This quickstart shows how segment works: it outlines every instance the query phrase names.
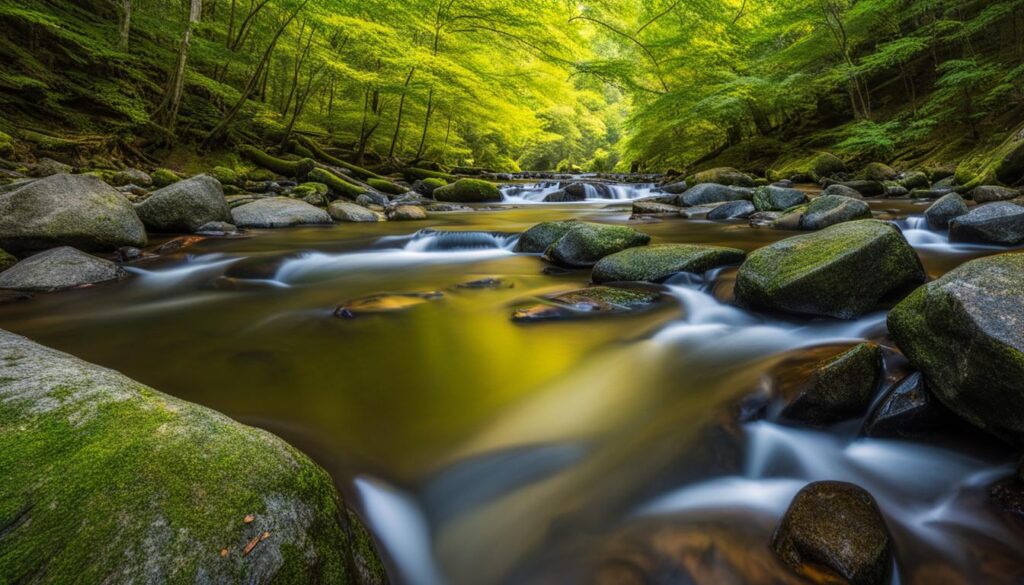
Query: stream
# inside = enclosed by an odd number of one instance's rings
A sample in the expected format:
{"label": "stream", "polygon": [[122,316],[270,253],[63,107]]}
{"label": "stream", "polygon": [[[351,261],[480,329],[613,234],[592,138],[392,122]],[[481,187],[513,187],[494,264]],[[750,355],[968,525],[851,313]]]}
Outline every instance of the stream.
{"label": "stream", "polygon": [[[772,558],[769,543],[774,526],[799,488],[814,480],[836,479],[854,482],[874,494],[893,534],[898,558],[893,583],[1019,583],[1024,573],[1024,529],[989,502],[987,488],[1014,471],[1013,454],[992,443],[920,442],[860,438],[858,420],[820,431],[784,426],[771,420],[737,423],[737,404],[764,389],[779,367],[821,359],[820,351],[872,339],[891,349],[882,310],[853,321],[774,318],[738,309],[727,302],[735,269],[672,279],[663,287],[671,302],[630,315],[530,324],[513,323],[511,312],[535,297],[588,285],[590,271],[547,272],[540,256],[513,253],[517,234],[542,221],[573,218],[632,226],[653,236],[655,243],[707,243],[752,250],[795,233],[748,227],[746,220],[715,222],[668,217],[630,221],[631,200],[652,195],[653,184],[618,184],[588,189],[586,202],[542,203],[558,182],[505,185],[505,204],[431,216],[429,220],[249,232],[247,237],[207,239],[173,254],[131,264],[132,277],[122,283],[37,297],[30,302],[0,305],[0,327],[115,370],[172,395],[204,405],[283,437],[325,467],[376,536],[394,582],[422,585],[525,583],[801,583]],[[944,233],[929,231],[921,216],[929,201],[869,200],[877,216],[897,222],[933,279],[966,261],[1005,249],[950,243]],[[334,309],[348,300],[382,293],[437,293],[405,311],[338,318]],[[887,386],[907,372],[905,361],[887,350]],[[501,279],[498,288],[459,287],[484,278]]]}

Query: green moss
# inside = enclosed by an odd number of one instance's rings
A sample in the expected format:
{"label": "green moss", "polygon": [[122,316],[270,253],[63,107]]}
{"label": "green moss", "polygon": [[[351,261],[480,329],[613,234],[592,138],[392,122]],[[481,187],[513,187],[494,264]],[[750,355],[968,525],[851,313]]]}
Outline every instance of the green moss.
{"label": "green moss", "polygon": [[310,172],[308,178],[312,181],[324,184],[332,191],[339,195],[354,198],[367,192],[365,188],[346,181],[337,175],[325,169],[317,168]]}
{"label": "green moss", "polygon": [[317,196],[327,196],[329,189],[326,184],[315,182],[308,182],[297,186],[292,190],[292,195],[296,197],[304,197],[312,195]]}
{"label": "green moss", "polygon": [[522,234],[516,245],[516,252],[536,254],[544,251],[581,222],[574,220],[547,222],[535,225]]}
{"label": "green moss", "polygon": [[754,182],[752,178],[734,168],[728,167],[721,167],[699,172],[686,178],[687,185],[693,186],[706,183],[710,183],[723,185],[745,187],[754,187]]}
{"label": "green moss", "polygon": [[803,204],[807,202],[807,197],[803,192],[793,189],[770,186],[757,187],[754,193],[752,201],[755,207],[759,211],[783,211]]}
{"label": "green moss", "polygon": [[866,414],[878,387],[882,371],[882,352],[878,344],[867,342],[861,344],[819,363],[808,381],[782,412],[782,416],[815,426],[825,426]]}
{"label": "green moss", "polygon": [[0,157],[4,157],[11,156],[14,152],[14,141],[12,137],[0,130]]}
{"label": "green moss", "polygon": [[4,250],[0,249],[0,271],[6,270],[14,265],[18,262],[17,258]]}
{"label": "green moss", "polygon": [[314,170],[316,163],[311,159],[301,159],[294,161],[290,161],[280,158],[272,156],[256,148],[249,145],[245,145],[239,148],[241,154],[251,160],[256,164],[262,167],[286,177],[304,178]]}
{"label": "green moss", "polygon": [[647,245],[651,239],[649,235],[625,226],[618,226],[581,222],[574,225],[545,251],[544,258],[560,266],[571,267],[586,267],[593,266],[604,257],[629,248]]}
{"label": "green moss", "polygon": [[422,179],[422,184],[428,196],[432,196],[435,190],[442,187],[448,185],[448,182],[442,179],[438,178],[428,178],[423,180]]}
{"label": "green moss", "polygon": [[358,177],[365,179],[377,179],[386,180],[386,178],[360,166],[348,162],[333,156],[322,149],[313,141],[304,137],[300,137],[301,144],[303,145],[319,159],[331,165],[344,168],[350,170]]}
{"label": "green moss", "polygon": [[503,200],[501,193],[493,183],[477,179],[461,179],[452,184],[436,189],[433,194],[434,198],[439,201],[459,203],[485,202],[499,202]]}
{"label": "green moss", "polygon": [[847,165],[838,157],[829,153],[821,152],[813,152],[803,154],[787,155],[776,161],[773,169],[769,174],[769,178],[773,180],[789,179],[798,182],[816,182],[824,178],[829,178],[848,171]]}
{"label": "green moss", "polygon": [[409,191],[408,190],[387,180],[371,178],[367,180],[367,184],[377,190],[383,193],[393,195],[401,195]]}
{"label": "green moss", "polygon": [[858,173],[857,178],[863,180],[875,181],[882,182],[895,180],[898,174],[895,170],[885,164],[876,162],[868,164]]}
{"label": "green moss", "polygon": [[449,174],[437,171],[433,171],[412,167],[402,169],[402,173],[407,181],[424,180],[430,178],[442,179],[450,183],[456,181],[457,177]]}
{"label": "green moss", "polygon": [[221,166],[217,166],[209,173],[223,185],[230,185],[237,186],[241,185],[241,180],[237,173],[232,169]]}
{"label": "green moss", "polygon": [[738,249],[701,245],[677,244],[669,244],[630,248],[603,258],[594,266],[592,279],[595,283],[625,281],[637,281],[660,282],[679,272],[688,272],[702,274],[714,268],[741,263],[746,254]]}
{"label": "green moss", "polygon": [[154,186],[159,188],[167,186],[177,182],[182,179],[175,172],[165,168],[159,168],[151,174]]}

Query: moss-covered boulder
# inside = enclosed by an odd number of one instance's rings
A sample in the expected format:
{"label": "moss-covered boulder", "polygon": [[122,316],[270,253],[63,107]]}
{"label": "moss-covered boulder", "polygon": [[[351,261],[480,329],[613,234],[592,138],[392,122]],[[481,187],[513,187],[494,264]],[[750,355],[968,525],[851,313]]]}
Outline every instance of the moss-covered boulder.
{"label": "moss-covered boulder", "polygon": [[216,166],[210,173],[211,176],[217,180],[224,186],[243,186],[244,181],[235,170],[221,166]]}
{"label": "moss-covered boulder", "polygon": [[201,175],[172,184],[156,191],[136,207],[136,212],[150,231],[161,233],[192,233],[208,222],[217,221],[231,222],[232,217],[224,195],[221,182],[207,175]]}
{"label": "moss-covered boulder", "polygon": [[836,156],[829,153],[819,153],[813,160],[811,164],[811,170],[814,178],[819,179],[829,177],[848,172],[848,168],[844,161]]}
{"label": "moss-covered boulder", "polygon": [[378,191],[392,195],[401,195],[407,193],[409,190],[388,180],[371,178],[367,180],[367,184]]}
{"label": "moss-covered boulder", "polygon": [[978,242],[1011,245],[1024,242],[1024,206],[1005,201],[1001,201],[977,206],[965,214],[957,216],[949,221],[949,236],[951,241],[970,242]]}
{"label": "moss-covered boulder", "polygon": [[439,178],[427,178],[425,179],[416,181],[413,190],[427,197],[432,197],[435,190],[448,185],[448,182]]}
{"label": "moss-covered boulder", "polygon": [[0,330],[0,476],[0,525],[4,526],[0,560],[0,574],[5,582],[51,584],[78,583],[310,583],[377,584],[386,580],[370,537],[355,515],[341,502],[329,476],[301,453],[269,433],[244,426],[212,411],[162,394],[120,375]]}
{"label": "moss-covered boulder", "polygon": [[720,167],[699,172],[691,176],[686,178],[685,182],[691,186],[707,183],[712,183],[722,185],[744,187],[754,187],[755,183],[752,177],[734,168],[728,167]]}
{"label": "moss-covered boulder", "polygon": [[570,226],[568,230],[545,250],[544,258],[560,266],[574,268],[591,267],[604,257],[629,248],[648,245],[651,236],[629,227],[583,222],[578,222]]}
{"label": "moss-covered boulder", "polygon": [[240,153],[257,165],[285,177],[292,177],[302,179],[306,177],[316,166],[315,160],[304,158],[292,161],[270,155],[263,151],[249,145],[245,145],[240,148]]}
{"label": "moss-covered boulder", "polygon": [[295,198],[304,198],[313,195],[324,197],[329,193],[329,189],[327,185],[323,183],[313,182],[307,182],[296,186],[292,189],[291,196]]}
{"label": "moss-covered boulder", "polygon": [[966,203],[960,195],[952,191],[940,198],[927,208],[924,214],[929,228],[936,230],[942,230],[947,229],[950,221],[968,213],[969,209]]}
{"label": "moss-covered boulder", "polygon": [[21,254],[66,245],[89,251],[100,250],[113,250],[125,246],[141,247],[147,244],[146,230],[128,199],[95,176],[59,174],[32,181],[21,183],[6,190],[0,190],[0,247],[16,254]]}
{"label": "moss-covered boulder", "polygon": [[677,203],[682,206],[698,206],[740,200],[750,200],[753,196],[752,190],[711,183],[703,183],[689,189],[677,198]]}
{"label": "moss-covered boulder", "polygon": [[438,171],[433,171],[426,169],[411,167],[403,169],[401,171],[405,179],[409,181],[424,180],[430,178],[434,178],[443,180],[449,183],[457,181],[458,178],[450,174]]}
{"label": "moss-covered boulder", "polygon": [[110,261],[92,256],[71,247],[64,246],[48,250],[31,256],[0,273],[0,289],[45,292],[50,292],[115,281],[127,277],[127,273],[119,266]]}
{"label": "moss-covered boulder", "polygon": [[872,215],[869,205],[861,199],[857,199],[836,195],[823,195],[811,201],[804,211],[799,222],[799,228],[803,230],[820,230],[840,223],[863,219],[870,219]]}
{"label": "moss-covered boulder", "polygon": [[793,207],[804,204],[808,201],[807,195],[801,191],[795,189],[772,186],[765,186],[755,189],[752,200],[755,207],[758,211],[784,211]]}
{"label": "moss-covered boulder", "polygon": [[900,174],[898,180],[898,184],[909,191],[916,189],[925,189],[930,188],[931,183],[926,173],[919,171],[911,171]]}
{"label": "moss-covered boulder", "polygon": [[771,546],[779,560],[796,573],[806,578],[812,583],[860,585],[888,585],[893,562],[892,539],[879,508],[870,494],[856,485],[835,481],[822,481],[809,484],[797,494],[773,535]]}
{"label": "moss-covered boulder", "polygon": [[873,343],[862,343],[840,354],[823,361],[815,367],[810,377],[788,401],[781,414],[784,418],[817,427],[822,427],[864,415],[872,402],[882,374],[882,356],[880,347]]}
{"label": "moss-covered boulder", "polygon": [[583,222],[575,220],[545,222],[532,227],[522,234],[517,242],[515,249],[516,253],[527,253],[534,254],[541,253],[576,226]]}
{"label": "moss-covered boulder", "polygon": [[898,173],[893,169],[883,163],[869,163],[858,173],[857,178],[861,180],[882,182],[887,181],[895,181],[898,177]]}
{"label": "moss-covered boulder", "polygon": [[501,202],[503,199],[500,191],[494,184],[487,181],[476,179],[460,179],[454,183],[435,189],[432,196],[438,201],[460,203],[484,203]]}
{"label": "moss-covered boulder", "polygon": [[153,186],[160,188],[165,187],[181,180],[180,176],[172,170],[164,168],[157,168],[151,175]]}
{"label": "moss-covered boulder", "polygon": [[29,175],[33,177],[42,178],[60,174],[68,174],[73,172],[73,167],[67,164],[45,157],[38,160],[35,164],[29,165]]}
{"label": "moss-covered boulder", "polygon": [[1024,391],[1020,388],[1024,375],[1024,328],[1019,327],[1024,318],[1024,254],[1008,253],[970,261],[915,291],[889,313],[888,322],[890,333],[900,349],[917,369],[924,374],[929,389],[952,411],[976,425],[1019,446],[1024,445]]}
{"label": "moss-covered boulder", "polygon": [[231,210],[234,225],[244,228],[279,228],[306,225],[320,225],[332,223],[331,216],[324,210],[303,201],[282,197],[273,197],[261,199],[242,205]]}
{"label": "moss-covered boulder", "polygon": [[145,172],[139,169],[129,168],[114,173],[110,182],[116,186],[123,186],[134,185],[138,187],[147,188],[153,185],[153,180],[151,176]]}
{"label": "moss-covered boulder", "polygon": [[752,202],[745,200],[738,200],[736,201],[726,202],[718,205],[708,212],[706,219],[716,221],[735,219],[746,219],[757,211]]}
{"label": "moss-covered boulder", "polygon": [[736,292],[738,300],[751,307],[797,314],[825,316],[846,319],[855,318],[873,309],[885,296],[925,281],[925,273],[916,253],[896,227],[889,223],[876,220],[861,220],[841,224],[816,232],[785,239],[750,253],[738,273]]}
{"label": "moss-covered boulder", "polygon": [[742,263],[746,253],[737,249],[706,245],[674,244],[665,244],[630,248],[603,258],[594,266],[592,277],[593,282],[598,283],[622,281],[636,281],[661,282],[679,272],[686,272],[702,274],[712,269]]}

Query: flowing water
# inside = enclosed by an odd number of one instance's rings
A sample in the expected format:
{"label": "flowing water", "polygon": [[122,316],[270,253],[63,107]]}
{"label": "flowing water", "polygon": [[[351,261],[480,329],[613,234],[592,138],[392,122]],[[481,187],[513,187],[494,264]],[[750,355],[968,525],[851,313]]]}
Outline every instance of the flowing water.
{"label": "flowing water", "polygon": [[[366,224],[256,232],[251,237],[205,240],[174,254],[132,265],[133,277],[123,283],[38,297],[27,303],[0,306],[0,326],[281,435],[326,467],[377,537],[394,582],[420,584],[565,583],[579,582],[794,583],[771,557],[768,544],[774,524],[802,485],[821,478],[852,481],[874,493],[895,536],[898,554],[894,583],[1017,583],[1024,570],[1024,532],[986,500],[986,487],[1012,473],[1011,455],[988,443],[949,445],[858,438],[856,421],[823,432],[791,428],[769,421],[734,423],[738,401],[771,385],[772,371],[831,349],[870,339],[891,347],[882,310],[851,322],[771,318],[728,305],[732,270],[672,279],[663,288],[672,301],[657,309],[626,316],[524,325],[509,320],[513,309],[537,296],[586,286],[590,271],[547,273],[540,257],[513,253],[516,234],[541,221],[570,218],[632,225],[653,235],[654,241],[721,244],[752,250],[793,233],[678,218],[631,222],[629,200],[651,194],[651,185],[611,185],[578,204],[536,204],[558,184],[507,185],[506,204],[472,212],[440,214],[425,222]],[[944,234],[929,231],[920,216],[928,202],[882,201],[871,205],[902,228],[933,276],[1000,249],[950,244]],[[334,310],[345,301],[379,293],[427,293],[405,311],[340,318]],[[889,382],[907,369],[901,359],[888,352]],[[502,279],[493,289],[457,286],[483,278]]]}

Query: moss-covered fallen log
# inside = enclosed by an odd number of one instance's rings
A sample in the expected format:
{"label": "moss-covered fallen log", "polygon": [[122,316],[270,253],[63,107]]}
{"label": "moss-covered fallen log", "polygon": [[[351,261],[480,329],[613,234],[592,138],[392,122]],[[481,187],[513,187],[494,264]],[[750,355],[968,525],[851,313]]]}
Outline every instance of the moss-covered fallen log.
{"label": "moss-covered fallen log", "polygon": [[407,189],[387,180],[375,179],[367,179],[367,184],[373,188],[386,194],[395,195],[401,195],[409,191]]}
{"label": "moss-covered fallen log", "polygon": [[315,153],[301,144],[296,140],[290,140],[288,144],[288,151],[304,158],[316,159],[317,157]]}
{"label": "moss-covered fallen log", "polygon": [[433,178],[442,179],[449,182],[457,181],[457,177],[446,173],[418,168],[412,167],[408,167],[401,171],[404,177],[409,181],[422,180],[429,178]]}
{"label": "moss-covered fallen log", "polygon": [[373,179],[386,180],[388,179],[369,170],[359,166],[334,157],[322,149],[313,141],[305,137],[299,137],[300,144],[304,146],[314,153],[316,158],[323,162],[350,170],[359,177],[365,179]]}
{"label": "moss-covered fallen log", "polygon": [[355,198],[362,194],[366,193],[367,189],[347,181],[326,169],[320,168],[315,168],[309,173],[308,178],[312,181],[322,183],[328,186],[331,190],[337,194],[352,198]]}
{"label": "moss-covered fallen log", "polygon": [[259,166],[286,177],[304,178],[315,168],[315,161],[311,159],[306,158],[295,161],[290,161],[280,158],[272,156],[252,146],[246,145],[240,148],[241,154],[246,157]]}

